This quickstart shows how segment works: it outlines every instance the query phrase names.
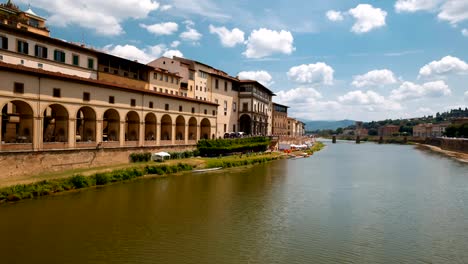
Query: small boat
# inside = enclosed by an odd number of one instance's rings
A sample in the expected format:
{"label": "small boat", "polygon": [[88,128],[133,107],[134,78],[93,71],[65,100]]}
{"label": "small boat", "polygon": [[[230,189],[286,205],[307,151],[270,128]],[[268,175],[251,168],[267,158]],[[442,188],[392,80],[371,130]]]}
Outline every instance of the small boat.
{"label": "small boat", "polygon": [[201,169],[197,170],[192,170],[192,172],[199,173],[203,172],[207,172],[214,171],[222,169],[222,167],[216,167],[214,168]]}

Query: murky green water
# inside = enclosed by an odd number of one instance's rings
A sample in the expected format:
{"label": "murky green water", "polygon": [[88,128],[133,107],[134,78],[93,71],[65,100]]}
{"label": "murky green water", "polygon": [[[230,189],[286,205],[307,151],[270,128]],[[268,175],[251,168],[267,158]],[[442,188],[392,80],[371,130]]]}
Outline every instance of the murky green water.
{"label": "murky green water", "polygon": [[468,263],[468,166],[434,154],[417,150],[410,146],[341,143],[331,145],[310,159],[286,160],[246,169],[139,181],[71,194],[0,206],[0,263]]}

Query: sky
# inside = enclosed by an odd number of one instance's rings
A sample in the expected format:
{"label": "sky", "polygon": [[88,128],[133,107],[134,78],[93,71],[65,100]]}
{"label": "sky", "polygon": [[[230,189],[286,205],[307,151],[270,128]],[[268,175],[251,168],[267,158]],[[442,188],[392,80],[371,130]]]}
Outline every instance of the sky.
{"label": "sky", "polygon": [[414,117],[429,115],[455,108],[468,106],[468,0],[387,0],[383,1],[327,0],[276,0],[262,1],[239,0],[233,1],[215,0],[14,0],[24,11],[30,6],[35,13],[46,18],[52,37],[85,44],[91,47],[146,64],[159,56],[181,56],[203,62],[240,78],[257,80],[276,93],[272,101],[290,106],[289,115],[306,120],[334,120],[349,119],[365,121]]}

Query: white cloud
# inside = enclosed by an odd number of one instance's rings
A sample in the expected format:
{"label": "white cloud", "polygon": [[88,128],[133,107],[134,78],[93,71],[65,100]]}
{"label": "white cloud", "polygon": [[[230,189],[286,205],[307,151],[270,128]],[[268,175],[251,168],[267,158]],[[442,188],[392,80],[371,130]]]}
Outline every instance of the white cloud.
{"label": "white cloud", "polygon": [[468,29],[462,29],[462,31],[461,31],[463,36],[464,36],[468,37]]}
{"label": "white cloud", "polygon": [[448,74],[468,74],[468,64],[456,57],[447,56],[438,61],[433,61],[426,65],[421,68],[418,75],[423,77],[438,76]]}
{"label": "white cloud", "polygon": [[439,19],[448,21],[450,24],[455,25],[458,23],[468,19],[468,1],[464,0],[448,0],[442,5],[440,13],[439,12],[438,17]]}
{"label": "white cloud", "polygon": [[252,31],[247,41],[247,48],[243,55],[248,58],[261,58],[269,56],[276,53],[290,54],[296,49],[293,45],[294,38],[290,32],[285,30],[277,31],[262,28],[257,30]]}
{"label": "white cloud", "polygon": [[238,77],[242,80],[255,80],[267,87],[272,85],[274,83],[272,80],[272,76],[266,71],[241,71],[243,72],[239,72]]}
{"label": "white cloud", "polygon": [[226,20],[231,18],[231,15],[227,14],[223,8],[219,6],[221,2],[213,0],[199,0],[195,1],[191,0],[171,0],[171,3],[177,11],[177,13],[184,17],[193,17],[193,15],[197,15],[206,18],[218,20]]}
{"label": "white cloud", "polygon": [[280,91],[275,94],[277,95],[276,99],[283,104],[291,106],[295,106],[299,104],[309,103],[313,103],[317,100],[322,98],[322,96],[318,91],[313,88],[312,88],[301,87],[297,88],[285,91]]}
{"label": "white cloud", "polygon": [[341,12],[340,11],[330,10],[326,12],[326,17],[327,15],[328,20],[335,22],[338,21],[342,21],[344,18]]}
{"label": "white cloud", "polygon": [[151,46],[141,49],[135,46],[131,45],[111,45],[103,46],[103,51],[119,57],[125,58],[131,60],[136,60],[141,63],[145,64],[161,56],[162,55],[168,57],[172,57],[172,55],[183,57],[181,52],[177,50],[168,50],[166,46],[161,44],[159,45]]}
{"label": "white cloud", "polygon": [[320,62],[313,64],[307,64],[309,65],[304,64],[290,68],[287,74],[289,78],[299,83],[319,84],[332,85],[333,83],[333,76],[334,72],[333,68],[326,64],[327,63]]}
{"label": "white cloud", "polygon": [[171,35],[178,31],[178,24],[174,22],[165,22],[167,23],[162,23],[150,25],[140,24],[140,27],[147,29],[147,31],[156,35]]}
{"label": "white cloud", "polygon": [[172,6],[170,5],[162,5],[160,8],[161,11],[166,11],[172,9]]}
{"label": "white cloud", "polygon": [[435,81],[433,82],[428,82],[421,85],[410,82],[404,82],[398,89],[392,90],[390,98],[393,100],[402,101],[415,99],[428,98],[433,98],[451,95],[451,91],[448,86],[444,81]]}
{"label": "white cloud", "polygon": [[17,2],[27,4],[31,3],[34,6],[42,9],[51,11],[48,21],[50,24],[61,27],[65,27],[71,25],[78,25],[84,28],[90,29],[101,35],[106,35],[110,36],[124,33],[121,23],[129,18],[136,19],[142,19],[147,17],[149,13],[159,8],[159,3],[153,0],[85,0],[81,1],[67,0],[37,0],[33,1],[25,0],[17,0]]}
{"label": "white cloud", "polygon": [[437,8],[441,2],[445,1],[443,0],[398,0],[395,4],[395,10],[398,12],[408,12],[427,11],[431,11]]}
{"label": "white cloud", "polygon": [[197,30],[192,27],[196,26],[194,22],[190,20],[187,20],[183,22],[186,26],[186,31],[181,33],[180,36],[181,39],[185,41],[190,41],[194,44],[198,44],[198,41],[202,38],[202,34],[197,31]]}
{"label": "white cloud", "polygon": [[183,57],[182,51],[181,53],[179,50],[168,50],[164,52],[162,56],[169,58],[170,58],[174,57],[172,56]]}
{"label": "white cloud", "polygon": [[237,28],[235,28],[230,31],[225,27],[216,27],[212,25],[209,25],[209,29],[211,34],[217,34],[223,46],[228,47],[233,47],[244,42],[244,32]]}
{"label": "white cloud", "polygon": [[181,43],[182,42],[175,40],[177,41],[174,41],[169,45],[173,48],[177,48]]}
{"label": "white cloud", "polygon": [[386,25],[386,21],[387,12],[379,8],[375,8],[371,5],[367,4],[360,4],[355,7],[349,10],[348,13],[356,19],[355,23],[352,28],[351,31],[358,34],[366,33],[372,30]]}
{"label": "white cloud", "polygon": [[364,92],[360,90],[357,90],[346,93],[345,95],[338,97],[338,101],[346,105],[361,106],[367,111],[374,111],[395,110],[399,110],[403,108],[399,103],[392,100],[388,100],[383,96],[375,92],[370,90]]}
{"label": "white cloud", "polygon": [[353,77],[353,80],[352,85],[359,88],[373,86],[382,86],[396,83],[397,81],[393,72],[387,69],[382,69],[384,70],[374,70],[367,73],[363,75],[358,75]]}

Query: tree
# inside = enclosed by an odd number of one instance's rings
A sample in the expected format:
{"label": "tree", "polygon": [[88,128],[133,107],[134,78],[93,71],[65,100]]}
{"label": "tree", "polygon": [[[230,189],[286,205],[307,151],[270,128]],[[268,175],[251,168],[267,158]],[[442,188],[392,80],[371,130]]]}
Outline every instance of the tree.
{"label": "tree", "polygon": [[370,128],[368,132],[370,136],[377,136],[378,134],[378,130],[374,128]]}

